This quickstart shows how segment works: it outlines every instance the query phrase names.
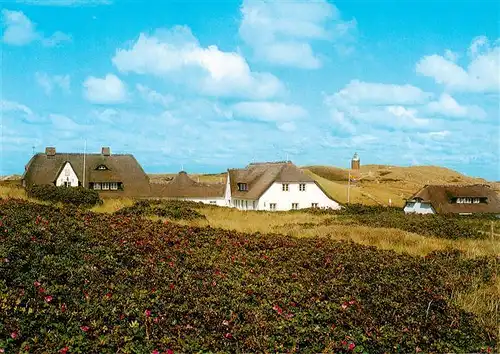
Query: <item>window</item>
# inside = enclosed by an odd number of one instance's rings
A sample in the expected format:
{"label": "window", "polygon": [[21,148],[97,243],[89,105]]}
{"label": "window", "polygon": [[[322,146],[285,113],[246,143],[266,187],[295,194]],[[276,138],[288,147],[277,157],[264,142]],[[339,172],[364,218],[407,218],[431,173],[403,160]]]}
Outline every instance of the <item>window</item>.
{"label": "window", "polygon": [[104,165],[99,165],[97,168],[97,170],[108,170],[108,168]]}
{"label": "window", "polygon": [[216,203],[216,201],[210,201],[209,204],[215,205]]}
{"label": "window", "polygon": [[248,185],[245,183],[238,183],[238,190],[241,191],[247,191],[248,189]]}
{"label": "window", "polygon": [[71,186],[70,182],[65,181],[64,183],[64,187],[70,187]]}
{"label": "window", "polygon": [[288,191],[289,189],[289,185],[287,184],[282,184],[282,191]]}
{"label": "window", "polygon": [[318,208],[318,203],[312,203],[311,206],[313,208]]}
{"label": "window", "polygon": [[293,210],[297,210],[299,206],[299,204],[297,203],[292,203],[292,208]]}
{"label": "window", "polygon": [[245,209],[248,209],[248,201],[245,201]]}
{"label": "window", "polygon": [[101,183],[97,182],[93,184],[93,189],[96,190],[100,190],[101,188]]}
{"label": "window", "polygon": [[306,184],[299,184],[299,191],[305,191],[306,189]]}
{"label": "window", "polygon": [[118,183],[116,182],[111,182],[110,185],[110,189],[113,190],[117,190],[118,188]]}
{"label": "window", "polygon": [[70,170],[67,166],[65,169],[65,176],[70,176]]}
{"label": "window", "polygon": [[276,210],[276,203],[270,203],[269,206],[270,210]]}
{"label": "window", "polygon": [[111,185],[107,182],[103,182],[102,185],[102,190],[109,190],[110,186]]}
{"label": "window", "polygon": [[473,203],[476,204],[480,203],[480,198],[474,198]]}

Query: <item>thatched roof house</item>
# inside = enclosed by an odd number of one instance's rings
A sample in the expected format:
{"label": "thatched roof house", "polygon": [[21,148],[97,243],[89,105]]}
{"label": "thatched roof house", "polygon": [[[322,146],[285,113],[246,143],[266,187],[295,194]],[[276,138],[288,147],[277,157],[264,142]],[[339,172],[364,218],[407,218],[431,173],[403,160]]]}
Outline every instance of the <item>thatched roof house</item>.
{"label": "thatched roof house", "polygon": [[151,196],[155,198],[176,199],[190,200],[210,203],[220,205],[224,204],[225,192],[225,184],[219,183],[205,183],[197,182],[190,178],[185,171],[181,171],[170,181],[166,183],[151,183]]}
{"label": "thatched roof house", "polygon": [[339,209],[341,204],[331,198],[325,190],[312,178],[290,161],[252,163],[241,169],[228,169],[228,177],[231,200],[231,206],[245,210],[285,210],[315,207]]}
{"label": "thatched roof house", "polygon": [[498,194],[487,185],[476,184],[474,185],[426,185],[406,201],[405,212],[410,213],[418,213],[461,214],[484,213],[500,214],[500,198]]}
{"label": "thatched roof house", "polygon": [[133,155],[127,154],[112,154],[109,148],[102,148],[101,154],[63,153],[56,153],[55,148],[48,147],[44,153],[39,153],[33,156],[25,168],[25,172],[22,177],[23,186],[50,184],[60,186],[83,186],[87,188],[94,189],[107,196],[147,197],[151,194],[149,178]]}

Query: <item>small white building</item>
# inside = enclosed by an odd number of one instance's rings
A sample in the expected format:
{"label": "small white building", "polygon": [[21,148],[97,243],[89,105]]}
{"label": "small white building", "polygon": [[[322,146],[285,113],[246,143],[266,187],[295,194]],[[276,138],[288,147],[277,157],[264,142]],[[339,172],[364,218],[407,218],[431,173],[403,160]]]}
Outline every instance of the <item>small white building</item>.
{"label": "small white building", "polygon": [[228,202],[226,199],[225,183],[203,183],[197,182],[190,178],[185,171],[181,171],[170,181],[166,183],[151,183],[152,196],[156,198],[165,199],[183,200],[187,201],[200,202],[206,204],[221,206],[228,206]]}
{"label": "small white building", "polygon": [[281,211],[309,208],[319,208],[340,209],[340,204],[328,196],[317,182],[289,161],[283,162],[251,163],[244,169],[229,169],[226,184],[226,199],[230,206],[243,210],[258,210]]}
{"label": "small white building", "polygon": [[476,184],[477,185],[426,185],[405,202],[404,213],[425,214],[455,214],[468,215],[476,213],[500,214],[500,198],[496,192],[488,186]]}

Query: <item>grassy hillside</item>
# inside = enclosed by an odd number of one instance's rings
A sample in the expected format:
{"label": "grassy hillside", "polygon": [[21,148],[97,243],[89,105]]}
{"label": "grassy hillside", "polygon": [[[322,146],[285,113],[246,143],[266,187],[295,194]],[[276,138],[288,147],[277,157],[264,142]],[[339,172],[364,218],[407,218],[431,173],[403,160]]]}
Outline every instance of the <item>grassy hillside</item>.
{"label": "grassy hillside", "polygon": [[[436,166],[416,166],[406,167],[383,165],[363,165],[356,177],[357,181],[351,184],[351,202],[355,203],[388,205],[390,198],[393,206],[403,206],[406,198],[411,196],[426,184],[464,184],[483,183],[490,184],[495,190],[500,191],[500,183],[492,183],[480,178],[471,178],[449,169]],[[341,202],[347,202],[347,188],[348,170],[329,166],[307,166],[302,168],[310,175],[335,199]]]}

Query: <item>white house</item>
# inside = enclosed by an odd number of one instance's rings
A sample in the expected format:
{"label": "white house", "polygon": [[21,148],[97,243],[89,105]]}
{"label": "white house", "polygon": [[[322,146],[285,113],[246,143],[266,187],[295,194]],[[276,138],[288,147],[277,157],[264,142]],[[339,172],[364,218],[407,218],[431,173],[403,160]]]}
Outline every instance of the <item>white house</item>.
{"label": "white house", "polygon": [[192,180],[185,171],[181,171],[170,181],[166,183],[152,183],[151,186],[153,197],[164,199],[173,199],[191,201],[220,206],[229,206],[228,201],[226,198],[226,189],[224,183],[202,183]]}
{"label": "white house", "polygon": [[282,211],[309,208],[321,208],[340,209],[340,204],[328,196],[318,183],[289,161],[283,162],[251,163],[243,169],[232,169],[228,170],[226,185],[226,196],[229,206],[244,210],[259,210]]}
{"label": "white house", "polygon": [[476,184],[477,185],[427,185],[407,200],[404,209],[404,213],[427,214],[458,214],[467,215],[477,213],[500,214],[500,198],[496,192],[488,186]]}
{"label": "white house", "polygon": [[60,170],[57,175],[55,183],[56,186],[75,187],[79,186],[80,182],[76,173],[72,165],[68,160],[67,162],[66,162],[62,165]]}

